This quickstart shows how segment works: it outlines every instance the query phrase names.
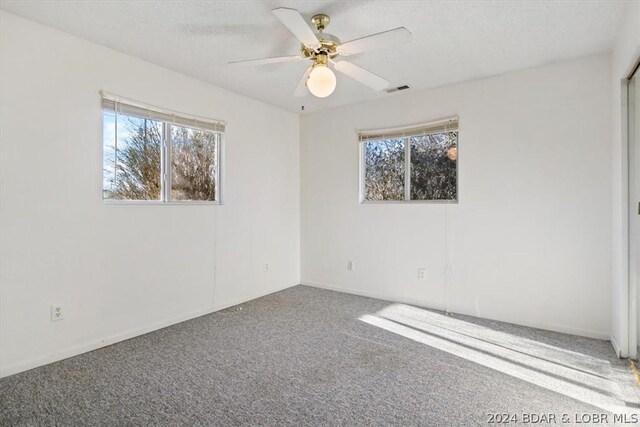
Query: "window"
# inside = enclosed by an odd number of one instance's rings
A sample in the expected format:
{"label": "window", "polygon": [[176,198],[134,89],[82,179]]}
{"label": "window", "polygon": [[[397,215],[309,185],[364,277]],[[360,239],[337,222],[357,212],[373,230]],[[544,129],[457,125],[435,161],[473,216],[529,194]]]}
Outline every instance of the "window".
{"label": "window", "polygon": [[103,111],[103,199],[108,200],[135,201],[154,201],[170,203],[201,202],[220,202],[220,153],[224,123],[211,121],[170,113],[131,103],[125,103],[105,96],[102,101]]}
{"label": "window", "polygon": [[409,128],[380,131],[359,131],[361,147],[361,201],[366,202],[395,201],[400,202],[423,201],[439,201],[446,202],[457,201],[457,170],[458,122],[457,117],[437,122]]}

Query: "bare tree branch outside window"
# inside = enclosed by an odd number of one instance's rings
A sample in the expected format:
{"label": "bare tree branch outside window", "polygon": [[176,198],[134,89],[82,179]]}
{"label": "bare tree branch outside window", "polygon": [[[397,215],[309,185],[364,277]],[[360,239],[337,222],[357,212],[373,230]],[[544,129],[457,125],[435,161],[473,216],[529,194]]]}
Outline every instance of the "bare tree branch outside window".
{"label": "bare tree branch outside window", "polygon": [[126,200],[161,200],[163,190],[162,167],[164,129],[170,129],[171,135],[170,165],[165,165],[170,176],[170,199],[180,201],[216,201],[219,134],[197,129],[174,125],[164,125],[159,121],[131,116],[121,115],[116,116],[111,112],[104,112],[103,196],[105,199]]}
{"label": "bare tree branch outside window", "polygon": [[404,194],[405,168],[404,143],[404,139],[391,139],[378,141],[367,142],[365,146],[365,196],[366,200],[404,200]]}
{"label": "bare tree branch outside window", "polygon": [[[457,131],[416,136],[364,142],[364,200],[369,201],[405,201],[405,186],[409,185],[409,192],[410,200],[457,200],[457,153],[458,135]],[[410,181],[405,183],[405,170],[408,166]],[[409,144],[409,150],[406,150],[406,144]]]}

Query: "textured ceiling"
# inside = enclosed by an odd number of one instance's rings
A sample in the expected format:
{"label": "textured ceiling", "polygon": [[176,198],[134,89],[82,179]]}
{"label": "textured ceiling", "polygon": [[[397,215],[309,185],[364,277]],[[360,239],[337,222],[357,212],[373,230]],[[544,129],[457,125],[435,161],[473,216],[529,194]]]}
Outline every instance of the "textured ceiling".
{"label": "textured ceiling", "polygon": [[128,1],[53,1],[1,0],[0,8],[128,54],[294,112],[300,112],[302,104],[310,112],[368,100],[398,95],[374,91],[338,73],[338,88],[328,99],[294,98],[292,94],[306,66],[306,61],[240,68],[226,65],[228,61],[299,53],[299,44],[283,25],[269,12],[276,7],[296,8],[308,19],[315,13],[328,13],[332,20],[326,31],[346,41],[403,25],[413,33],[413,41],[396,49],[370,52],[349,57],[350,61],[389,80],[394,86],[408,84],[414,91],[610,50],[613,44],[616,29],[627,3],[623,1],[482,1]]}

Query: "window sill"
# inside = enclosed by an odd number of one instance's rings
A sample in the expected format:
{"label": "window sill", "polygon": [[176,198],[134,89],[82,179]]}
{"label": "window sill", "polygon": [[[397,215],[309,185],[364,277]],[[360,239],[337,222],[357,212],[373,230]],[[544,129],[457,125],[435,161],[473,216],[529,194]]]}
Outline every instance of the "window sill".
{"label": "window sill", "polygon": [[115,205],[159,206],[214,206],[221,205],[221,202],[213,201],[175,201],[167,202],[151,200],[119,200],[103,199],[103,204],[108,206],[109,205]]}
{"label": "window sill", "polygon": [[457,200],[383,200],[379,201],[365,200],[361,200],[359,204],[364,205],[390,204],[453,204],[457,204],[460,202]]}

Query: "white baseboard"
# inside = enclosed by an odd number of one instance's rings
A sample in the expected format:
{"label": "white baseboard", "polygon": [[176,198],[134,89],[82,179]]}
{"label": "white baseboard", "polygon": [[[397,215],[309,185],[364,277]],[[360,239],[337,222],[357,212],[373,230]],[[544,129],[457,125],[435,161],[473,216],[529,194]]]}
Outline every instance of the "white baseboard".
{"label": "white baseboard", "polygon": [[389,298],[389,296],[366,291],[355,290],[351,289],[317,282],[302,282],[302,285],[314,287],[344,293],[361,296],[397,303],[409,304],[435,310],[444,311],[445,307],[428,306],[430,307],[425,306],[424,301],[412,298],[405,298],[393,300]]}
{"label": "white baseboard", "polygon": [[613,335],[611,335],[610,340],[615,353],[620,358],[624,357],[622,353],[621,349],[617,341]]}
{"label": "white baseboard", "polygon": [[[595,331],[585,330],[555,325],[533,323],[511,318],[481,317],[486,319],[496,321],[514,324],[534,328],[597,339],[609,341],[612,337],[608,333]],[[326,284],[322,283],[303,281],[303,285],[362,296],[389,301],[391,301],[389,297],[384,295]],[[443,311],[444,307],[428,306],[422,301],[410,298],[405,298],[391,302],[395,302],[414,305],[429,309]],[[474,317],[480,317],[473,313],[460,312],[455,314],[467,315]]]}
{"label": "white baseboard", "polygon": [[210,308],[197,311],[152,324],[144,327],[123,332],[78,346],[72,347],[55,353],[45,357],[31,359],[26,361],[0,368],[0,378],[15,374],[85,353],[145,334],[179,323],[198,317],[209,314],[236,305],[244,303],[282,290],[298,284],[294,284],[266,291],[260,292],[234,301]]}
{"label": "white baseboard", "polygon": [[288,285],[274,288],[274,289],[259,292],[247,297],[239,298],[239,299],[217,305],[214,307],[213,312],[218,311],[237,305],[277,292],[299,285],[301,283],[295,283],[297,284]]}

